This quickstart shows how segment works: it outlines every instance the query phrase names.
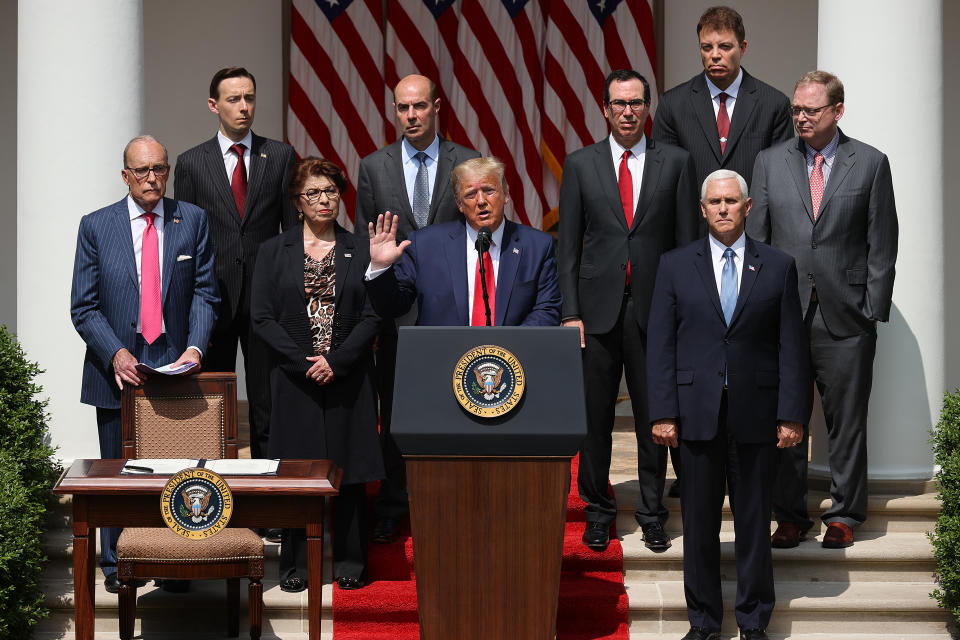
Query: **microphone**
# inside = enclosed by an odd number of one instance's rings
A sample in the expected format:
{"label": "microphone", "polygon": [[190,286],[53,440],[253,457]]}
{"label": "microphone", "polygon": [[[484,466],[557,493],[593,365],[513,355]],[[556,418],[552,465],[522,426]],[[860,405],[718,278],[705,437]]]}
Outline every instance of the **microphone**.
{"label": "microphone", "polygon": [[478,234],[475,246],[478,253],[482,254],[488,251],[492,241],[492,236],[490,228],[485,226],[478,229]]}
{"label": "microphone", "polygon": [[475,245],[478,255],[478,264],[480,275],[480,281],[485,311],[486,326],[492,326],[490,305],[488,292],[486,284],[486,270],[484,266],[483,254],[487,253],[492,243],[492,235],[489,227],[484,226],[478,229],[477,239]]}

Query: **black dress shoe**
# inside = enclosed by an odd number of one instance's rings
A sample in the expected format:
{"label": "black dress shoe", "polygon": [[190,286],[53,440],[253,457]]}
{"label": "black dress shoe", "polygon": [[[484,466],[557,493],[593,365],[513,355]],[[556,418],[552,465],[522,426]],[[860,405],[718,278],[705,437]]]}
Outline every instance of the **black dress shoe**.
{"label": "black dress shoe", "polygon": [[396,519],[388,517],[381,517],[377,522],[373,530],[372,539],[374,543],[384,544],[392,542],[397,539],[397,531],[399,523]]}
{"label": "black dress shoe", "polygon": [[740,640],[768,640],[768,637],[764,630],[760,629],[740,629]]}
{"label": "black dress shoe", "polygon": [[597,522],[587,522],[585,530],[582,539],[583,544],[595,551],[604,551],[609,544],[609,524]]}
{"label": "black dress shoe", "polygon": [[668,491],[668,496],[674,498],[680,498],[680,479],[676,479],[671,485]]}
{"label": "black dress shoe", "polygon": [[278,528],[269,528],[264,531],[261,537],[268,542],[275,543],[280,543],[282,536],[282,529]]}
{"label": "black dress shoe", "polygon": [[[105,576],[104,583],[105,590],[110,593],[115,594],[119,592],[120,583],[116,573]],[[138,588],[147,585],[147,580],[137,579],[133,581],[133,586]]]}
{"label": "black dress shoe", "polygon": [[641,525],[643,533],[643,539],[647,548],[656,551],[662,551],[668,549],[671,545],[670,539],[659,522],[655,522]]}
{"label": "black dress shoe", "polygon": [[186,593],[190,591],[190,580],[163,579],[161,586],[161,590],[171,593]]}
{"label": "black dress shoe", "polygon": [[339,588],[343,590],[354,590],[359,589],[365,586],[365,581],[361,578],[342,576],[336,579]]}
{"label": "black dress shoe", "polygon": [[280,585],[281,591],[295,593],[304,591],[307,587],[307,580],[298,576],[291,576],[281,581]]}
{"label": "black dress shoe", "polygon": [[691,627],[688,633],[680,640],[720,640],[720,635],[719,631],[711,631],[698,627]]}

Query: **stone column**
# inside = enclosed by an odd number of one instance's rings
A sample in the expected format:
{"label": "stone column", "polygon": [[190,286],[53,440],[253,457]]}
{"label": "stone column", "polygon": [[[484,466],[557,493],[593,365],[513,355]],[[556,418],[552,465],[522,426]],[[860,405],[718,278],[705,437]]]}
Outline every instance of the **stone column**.
{"label": "stone column", "polygon": [[[818,68],[834,73],[844,82],[846,111],[840,125],[845,133],[883,150],[890,158],[900,225],[899,252],[890,322],[879,326],[874,383],[869,412],[869,474],[872,480],[929,479],[934,471],[928,431],[938,421],[945,381],[945,309],[943,211],[943,102],[942,3],[938,0],[916,0],[907,4],[897,0],[819,0]],[[826,440],[821,419],[814,427],[811,474],[827,473]]]}
{"label": "stone column", "polygon": [[39,381],[49,402],[53,443],[60,447],[59,456],[66,460],[99,455],[94,409],[79,403],[84,345],[69,319],[69,303],[78,225],[82,215],[121,199],[127,191],[120,175],[123,148],[128,140],[141,132],[144,112],[142,3],[138,0],[91,0],[83,2],[61,2],[54,0],[20,0],[18,7],[17,158],[17,334],[27,355],[45,370]]}

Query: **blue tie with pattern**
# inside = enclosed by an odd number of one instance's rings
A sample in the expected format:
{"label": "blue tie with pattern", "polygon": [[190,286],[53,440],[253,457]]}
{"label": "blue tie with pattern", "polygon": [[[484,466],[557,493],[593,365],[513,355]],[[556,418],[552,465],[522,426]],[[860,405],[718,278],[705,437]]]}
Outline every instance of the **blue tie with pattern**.
{"label": "blue tie with pattern", "polygon": [[413,209],[414,217],[418,228],[422,228],[427,225],[430,202],[429,203],[428,184],[428,170],[425,163],[428,157],[426,153],[420,151],[414,156],[420,163],[416,177],[414,186]]}
{"label": "blue tie with pattern", "polygon": [[725,261],[721,275],[721,283],[720,300],[726,323],[729,327],[736,305],[738,292],[737,291],[737,270],[734,260],[735,252],[730,248],[726,248],[723,254]]}

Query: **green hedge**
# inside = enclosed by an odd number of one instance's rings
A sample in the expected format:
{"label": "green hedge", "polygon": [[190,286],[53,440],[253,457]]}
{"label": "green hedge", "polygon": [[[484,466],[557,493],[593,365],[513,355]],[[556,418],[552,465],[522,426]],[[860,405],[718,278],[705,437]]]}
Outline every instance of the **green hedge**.
{"label": "green hedge", "polygon": [[931,441],[934,445],[935,462],[939,468],[936,475],[939,491],[938,498],[942,504],[935,531],[931,536],[936,562],[936,580],[939,586],[931,595],[936,598],[941,607],[949,611],[960,622],[960,388],[952,393],[945,393],[940,422],[936,426]]}
{"label": "green hedge", "polygon": [[51,489],[59,471],[52,457],[55,451],[48,444],[46,401],[37,399],[42,389],[33,382],[41,371],[36,363],[28,361],[15,337],[3,325],[0,329],[0,613],[0,640],[20,640],[30,637],[33,626],[49,612],[43,607],[43,594],[40,583],[46,559],[41,548],[46,524],[46,513],[52,499]]}

